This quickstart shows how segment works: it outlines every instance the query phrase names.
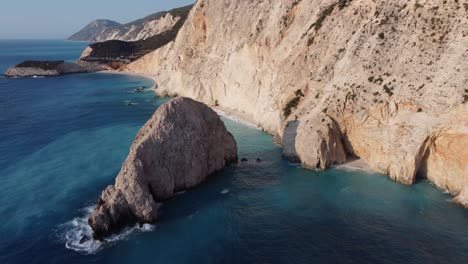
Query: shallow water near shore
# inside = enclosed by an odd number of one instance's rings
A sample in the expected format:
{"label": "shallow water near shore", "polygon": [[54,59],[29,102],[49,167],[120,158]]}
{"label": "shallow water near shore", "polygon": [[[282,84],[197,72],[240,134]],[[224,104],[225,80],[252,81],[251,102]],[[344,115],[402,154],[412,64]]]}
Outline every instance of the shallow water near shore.
{"label": "shallow water near shore", "polygon": [[[105,187],[113,183],[132,141],[139,129],[166,99],[155,99],[151,91],[140,93],[131,92],[136,87],[153,85],[151,80],[135,76],[104,74],[81,74],[54,78],[0,79],[0,214],[3,220],[0,230],[0,263],[304,263],[468,263],[468,212],[451,202],[451,197],[423,180],[411,187],[396,184],[383,175],[357,171],[330,170],[323,172],[308,171],[281,158],[281,149],[273,143],[272,137],[256,129],[222,118],[239,144],[239,156],[250,160],[228,167],[197,188],[180,194],[165,204],[162,217],[156,225],[130,229],[104,243],[78,243],[86,223],[86,216]],[[22,60],[34,57],[75,59],[87,44],[53,41],[38,50],[35,42],[24,41],[14,55]],[[7,70],[10,52],[3,52],[1,48],[5,43],[0,40],[0,69]],[[257,164],[256,157],[264,160]]]}

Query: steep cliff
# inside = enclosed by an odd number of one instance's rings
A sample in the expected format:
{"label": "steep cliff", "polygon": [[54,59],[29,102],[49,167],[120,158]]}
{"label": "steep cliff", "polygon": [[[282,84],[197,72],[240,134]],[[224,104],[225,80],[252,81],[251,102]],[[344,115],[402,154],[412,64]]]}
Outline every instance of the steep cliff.
{"label": "steep cliff", "polygon": [[[462,117],[467,116],[468,90],[468,2],[460,0],[406,0],[384,1],[360,0],[290,0],[284,1],[198,0],[176,40],[128,65],[125,70],[155,75],[158,81],[157,93],[163,95],[184,95],[212,104],[246,113],[263,128],[274,135],[279,142],[284,144],[286,153],[312,168],[324,168],[323,160],[328,164],[343,162],[340,144],[349,156],[357,156],[367,161],[373,170],[386,174],[396,181],[406,184],[414,183],[418,174],[426,177],[442,188],[452,188],[452,195],[461,195],[466,188],[468,171],[466,155],[455,158],[458,154],[453,151],[452,144],[459,144],[466,150],[467,124]],[[296,129],[284,129],[294,120]],[[457,129],[447,120],[457,120]],[[442,184],[435,177],[445,178]]]}
{"label": "steep cliff", "polygon": [[[164,46],[174,40],[187,19],[191,6],[184,7],[172,10],[167,13],[167,16],[172,15],[177,17],[176,23],[166,28],[162,31],[150,37],[141,39],[134,41],[110,40],[102,42],[94,43],[88,46],[83,52],[78,63],[87,67],[103,67],[117,69],[124,65],[136,60],[145,55]],[[162,17],[157,23],[161,22]]]}
{"label": "steep cliff", "polygon": [[68,38],[68,40],[77,41],[102,42],[110,40],[133,41],[143,40],[159,34],[171,29],[180,19],[188,14],[192,6],[192,5],[161,12],[153,14],[141,19],[122,25],[116,22],[108,20],[96,20],[87,25],[86,27]]}

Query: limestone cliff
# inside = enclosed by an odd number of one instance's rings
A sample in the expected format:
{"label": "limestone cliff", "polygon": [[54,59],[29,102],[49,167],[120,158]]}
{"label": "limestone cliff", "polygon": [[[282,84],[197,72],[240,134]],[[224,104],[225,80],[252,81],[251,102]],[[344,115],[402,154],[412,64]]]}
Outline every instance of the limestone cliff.
{"label": "limestone cliff", "polygon": [[[160,48],[173,41],[184,24],[188,16],[190,10],[193,6],[186,6],[166,12],[164,17],[178,17],[173,21],[176,23],[166,23],[162,16],[148,27],[158,32],[149,37],[141,35],[140,37],[136,36],[134,41],[126,41],[115,39],[102,42],[94,43],[87,47],[80,58],[79,64],[93,67],[104,67],[117,69],[124,65],[134,61],[151,52]],[[136,24],[149,19],[146,18],[137,23]],[[129,32],[126,28],[123,32]]]}
{"label": "limestone cliff", "polygon": [[[405,184],[413,184],[418,176],[426,177],[442,188],[450,188],[452,194],[467,197],[468,158],[460,151],[467,148],[467,123],[461,121],[468,113],[466,105],[468,101],[468,3],[464,0],[406,0],[384,1],[360,0],[287,0],[283,1],[199,0],[193,8],[187,20],[174,41],[127,66],[125,70],[155,75],[158,81],[157,94],[187,96],[212,104],[246,113],[263,128],[276,136],[277,140],[285,145],[285,154],[294,156],[308,167],[319,168],[343,161],[341,145],[348,156],[357,156],[367,161],[374,170],[389,175],[392,179]],[[298,129],[285,129],[293,120]],[[447,120],[456,120],[456,128]],[[459,145],[461,149],[455,150],[453,144]]]}
{"label": "limestone cliff", "polygon": [[131,147],[130,152],[116,179],[115,185],[108,187],[103,193],[89,220],[91,226],[97,239],[118,231],[126,225],[137,223],[152,223],[157,220],[159,211],[160,203],[173,196],[178,192],[195,187],[213,173],[222,169],[229,163],[237,160],[237,146],[233,137],[226,129],[224,124],[216,113],[206,105],[187,98],[177,98],[159,107],[153,116],[139,132]]}
{"label": "limestone cliff", "polygon": [[192,6],[191,5],[167,11],[159,12],[123,25],[113,21],[107,20],[95,20],[78,32],[69,37],[68,40],[77,41],[102,42],[110,40],[132,41],[143,40],[152,37],[168,30],[175,26],[177,22],[189,12]]}

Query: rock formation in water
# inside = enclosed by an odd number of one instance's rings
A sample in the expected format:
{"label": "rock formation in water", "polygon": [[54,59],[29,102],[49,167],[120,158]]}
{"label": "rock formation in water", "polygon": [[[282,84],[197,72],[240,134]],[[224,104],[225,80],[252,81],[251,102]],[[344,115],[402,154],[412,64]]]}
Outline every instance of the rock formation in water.
{"label": "rock formation in water", "polygon": [[[357,156],[367,161],[373,170],[386,174],[396,181],[406,184],[414,183],[417,176],[426,177],[442,188],[448,188],[453,195],[461,196],[455,200],[465,203],[468,173],[466,152],[467,124],[462,118],[467,116],[468,88],[468,3],[463,1],[407,0],[385,1],[357,0],[303,0],[273,1],[199,0],[193,8],[187,20],[174,41],[125,67],[129,71],[155,75],[158,81],[157,93],[161,95],[181,95],[248,114],[258,124],[285,146],[285,156],[293,156],[312,167],[323,168],[330,164],[343,162],[343,147],[347,156]],[[287,125],[296,121],[297,129],[286,129]],[[457,120],[455,129],[447,120]],[[455,152],[455,145],[462,146]]]}
{"label": "rock formation in water", "polygon": [[191,5],[167,11],[159,12],[123,25],[113,21],[107,20],[96,20],[87,25],[86,27],[69,37],[68,40],[75,41],[104,42],[109,40],[134,41],[143,40],[154,36],[169,30],[173,28],[181,18],[186,17],[192,6]]}
{"label": "rock formation in water", "polygon": [[4,76],[11,77],[21,77],[44,76],[57,76],[67,74],[78,73],[93,72],[97,70],[93,67],[89,67],[75,63],[68,62],[62,61],[25,61],[7,70]]}
{"label": "rock formation in water", "polygon": [[130,152],[120,171],[113,186],[109,186],[103,193],[95,209],[90,217],[89,222],[97,239],[118,231],[127,225],[138,223],[152,223],[157,221],[160,203],[172,197],[175,193],[195,187],[203,181],[210,175],[222,169],[229,163],[237,160],[237,145],[233,137],[227,130],[218,115],[210,108],[203,104],[187,98],[177,98],[161,106],[139,132],[131,147]]}

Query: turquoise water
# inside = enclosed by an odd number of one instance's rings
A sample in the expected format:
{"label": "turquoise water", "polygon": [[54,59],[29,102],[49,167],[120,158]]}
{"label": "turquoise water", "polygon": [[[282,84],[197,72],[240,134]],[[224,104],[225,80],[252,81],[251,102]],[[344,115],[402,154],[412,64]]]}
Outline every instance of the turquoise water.
{"label": "turquoise water", "polygon": [[[423,180],[411,188],[393,183],[387,177],[371,173],[333,170],[322,172],[308,171],[281,159],[281,149],[272,143],[272,137],[257,130],[225,119],[225,123],[237,139],[240,157],[247,157],[250,161],[229,167],[195,190],[183,193],[165,204],[161,221],[156,225],[128,231],[103,244],[90,243],[80,247],[77,241],[85,230],[86,215],[105,187],[113,181],[136,133],[164,99],[155,99],[152,92],[132,93],[133,88],[152,85],[152,80],[132,76],[103,74],[83,74],[41,79],[0,79],[0,214],[3,220],[0,230],[0,263],[468,263],[468,212],[451,202],[451,197]],[[61,59],[74,60],[86,44],[57,41],[0,41],[0,71],[26,58]],[[263,163],[253,162],[256,157],[263,158]],[[136,104],[128,107],[127,100]]]}

